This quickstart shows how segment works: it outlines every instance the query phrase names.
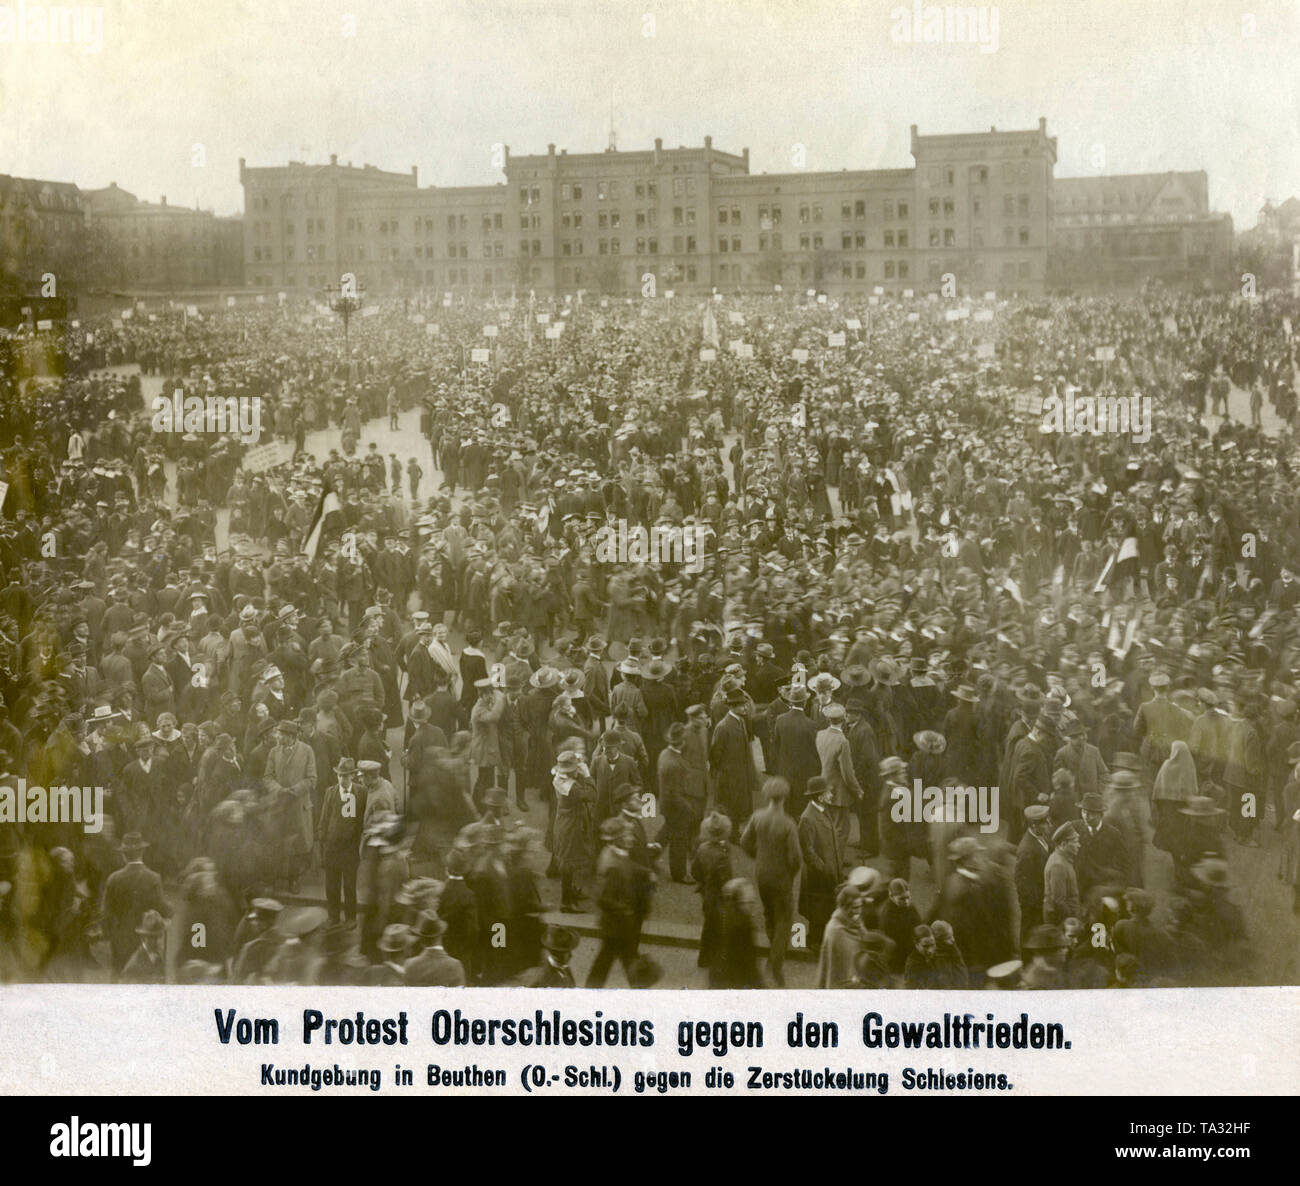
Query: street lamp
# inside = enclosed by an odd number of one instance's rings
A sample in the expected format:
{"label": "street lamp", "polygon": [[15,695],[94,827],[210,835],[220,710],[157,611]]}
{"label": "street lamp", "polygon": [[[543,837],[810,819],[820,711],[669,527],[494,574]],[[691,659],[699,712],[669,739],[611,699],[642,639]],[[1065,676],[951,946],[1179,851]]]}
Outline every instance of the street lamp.
{"label": "street lamp", "polygon": [[338,286],[326,286],[324,290],[330,309],[342,316],[345,338],[345,350],[350,357],[349,327],[352,315],[362,308],[365,289],[350,277],[346,277]]}

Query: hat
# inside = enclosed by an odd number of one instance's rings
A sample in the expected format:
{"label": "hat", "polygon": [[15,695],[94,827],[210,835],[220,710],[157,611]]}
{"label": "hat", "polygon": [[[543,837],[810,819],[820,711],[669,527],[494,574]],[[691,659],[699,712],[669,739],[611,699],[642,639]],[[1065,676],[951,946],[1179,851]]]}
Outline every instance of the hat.
{"label": "hat", "polygon": [[1162,671],[1155,671],[1148,678],[1149,685],[1153,688],[1166,687],[1170,685],[1171,681],[1170,676],[1166,673]]}
{"label": "hat", "polygon": [[556,771],[565,772],[576,770],[582,761],[582,754],[573,750],[568,750],[559,753],[556,758]]}
{"label": "hat", "polygon": [[843,669],[841,676],[842,683],[849,687],[866,687],[871,681],[871,676],[866,666],[862,664],[851,664]]}
{"label": "hat", "polygon": [[239,615],[241,622],[248,622],[256,619],[257,613],[256,607],[249,602],[241,608]]}
{"label": "hat", "polygon": [[1210,817],[1227,814],[1225,810],[1216,806],[1213,799],[1208,796],[1192,796],[1187,801],[1186,806],[1180,808],[1180,813],[1191,816],[1202,817]]}
{"label": "hat", "polygon": [[389,924],[384,930],[378,944],[380,951],[389,954],[399,954],[406,951],[412,944],[414,938],[411,928],[404,924]]}
{"label": "hat", "polygon": [[144,839],[140,833],[132,831],[125,834],[122,839],[120,846],[121,851],[142,851],[149,846],[149,842]]}
{"label": "hat", "polygon": [[447,923],[436,914],[426,910],[419,913],[414,931],[416,936],[427,944],[431,944],[442,938],[448,929]]}
{"label": "hat", "polygon": [[1218,705],[1219,701],[1218,695],[1211,689],[1203,687],[1198,689],[1196,693],[1197,699],[1207,706],[1213,707]]}
{"label": "hat", "polygon": [[1022,944],[1023,950],[1033,952],[1059,950],[1065,949],[1069,945],[1064,932],[1060,927],[1050,924],[1043,924],[1034,927],[1026,940]]}
{"label": "hat", "polygon": [[870,668],[872,676],[877,682],[890,686],[896,686],[901,680],[901,670],[895,661],[887,657],[882,657],[873,661]]}
{"label": "hat", "polygon": [[1227,863],[1223,859],[1210,857],[1201,860],[1192,869],[1192,875],[1199,881],[1206,885],[1222,887],[1229,885],[1230,881]]}
{"label": "hat", "polygon": [[1025,819],[1030,823],[1037,822],[1047,818],[1049,813],[1048,806],[1040,804],[1034,804],[1025,808],[1023,814]]}
{"label": "hat", "polygon": [[727,691],[725,699],[726,704],[731,705],[740,705],[745,704],[750,700],[741,687],[733,687]]}
{"label": "hat", "polygon": [[880,871],[872,867],[863,865],[856,867],[850,871],[846,880],[847,884],[857,889],[864,894],[868,894],[872,892],[885,882],[885,877]]}
{"label": "hat", "polygon": [[602,637],[598,635],[591,635],[583,646],[588,653],[596,655],[601,654],[607,649],[608,645],[607,641]]}
{"label": "hat", "polygon": [[704,718],[709,715],[707,706],[703,704],[688,705],[685,711],[686,716],[694,718]]}
{"label": "hat", "polygon": [[160,936],[166,934],[166,926],[160,913],[156,910],[150,909],[145,912],[139,925],[135,929],[137,934],[144,935]]}
{"label": "hat", "polygon": [[530,676],[529,683],[535,689],[548,689],[557,685],[561,679],[560,673],[555,667],[544,665]]}
{"label": "hat", "polygon": [[333,769],[336,774],[355,774],[357,770],[356,762],[351,758],[344,756]]}
{"label": "hat", "polygon": [[796,705],[804,704],[808,699],[809,695],[806,686],[792,684],[779,687],[779,696],[789,704]]}
{"label": "hat", "polygon": [[253,913],[264,916],[273,915],[279,915],[285,907],[277,900],[272,898],[255,898],[250,904]]}
{"label": "hat", "polygon": [[1077,835],[1077,827],[1074,821],[1068,821],[1060,826],[1052,835],[1052,842],[1054,846],[1063,843],[1072,837]]}
{"label": "hat", "polygon": [[1019,959],[1002,962],[987,969],[986,978],[997,986],[1002,986],[1005,982],[1008,986],[1014,983],[1023,967],[1023,962]]}
{"label": "hat", "polygon": [[820,672],[808,681],[807,685],[810,691],[820,694],[824,692],[833,692],[841,686],[841,681],[830,672]]}
{"label": "hat", "polygon": [[638,661],[628,656],[617,665],[617,670],[624,675],[640,675],[640,665]]}
{"label": "hat", "polygon": [[823,716],[827,721],[836,722],[844,720],[846,716],[846,711],[845,706],[837,702],[830,702],[821,711]]}
{"label": "hat", "polygon": [[282,677],[283,674],[279,668],[274,665],[268,665],[263,672],[260,678],[262,682],[268,682],[275,678]]}
{"label": "hat", "polygon": [[979,698],[975,690],[969,684],[962,684],[952,691],[953,697],[959,700],[970,703],[977,703]]}
{"label": "hat", "polygon": [[1080,802],[1080,811],[1092,814],[1100,814],[1104,813],[1104,803],[1101,795],[1097,792],[1088,792],[1082,798]]}
{"label": "hat", "polygon": [[291,938],[307,935],[319,929],[327,920],[328,916],[326,910],[320,907],[311,906],[296,908],[282,911],[274,924],[274,931]]}
{"label": "hat", "polygon": [[935,730],[922,730],[913,735],[913,741],[917,748],[923,752],[936,755],[941,754],[946,750],[946,738]]}
{"label": "hat", "polygon": [[541,942],[543,947],[547,950],[557,954],[567,954],[575,950],[578,944],[578,937],[574,931],[566,927],[548,925],[543,934]]}
{"label": "hat", "polygon": [[357,769],[363,773],[372,773],[381,770],[381,764],[377,761],[373,760],[363,759],[357,763]]}
{"label": "hat", "polygon": [[658,681],[666,677],[672,670],[672,664],[661,658],[653,658],[647,662],[641,673],[647,680]]}

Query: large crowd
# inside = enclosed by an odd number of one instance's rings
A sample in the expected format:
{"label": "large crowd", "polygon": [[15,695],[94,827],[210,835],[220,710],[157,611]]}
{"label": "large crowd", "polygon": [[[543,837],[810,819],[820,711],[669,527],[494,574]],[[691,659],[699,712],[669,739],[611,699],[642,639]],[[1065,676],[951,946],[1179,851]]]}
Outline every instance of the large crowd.
{"label": "large crowd", "polygon": [[[666,882],[694,887],[689,926],[711,988],[782,986],[789,956],[815,951],[817,987],[1112,987],[1258,983],[1262,954],[1294,944],[1294,930],[1261,929],[1241,906],[1241,880],[1300,915],[1300,567],[1294,297],[1248,299],[1152,291],[1105,299],[926,300],[753,297],[382,304],[342,332],[299,305],[86,320],[43,345],[20,336],[1,343],[0,688],[0,823],[0,980],[286,983],[603,985],[616,961],[630,985],[653,985]],[[258,399],[268,455],[228,434],[153,432],[141,375],[188,396]],[[1151,433],[1042,431],[1044,401],[1069,389],[1087,397],[1150,397]],[[701,557],[608,558],[595,544],[614,524],[690,531]],[[31,811],[33,789],[104,788],[102,827]],[[423,441],[404,458],[378,444],[416,416]],[[949,809],[979,792],[995,807],[992,822]],[[600,939],[589,967],[573,967],[581,932]],[[930,787],[933,815],[900,812]]]}

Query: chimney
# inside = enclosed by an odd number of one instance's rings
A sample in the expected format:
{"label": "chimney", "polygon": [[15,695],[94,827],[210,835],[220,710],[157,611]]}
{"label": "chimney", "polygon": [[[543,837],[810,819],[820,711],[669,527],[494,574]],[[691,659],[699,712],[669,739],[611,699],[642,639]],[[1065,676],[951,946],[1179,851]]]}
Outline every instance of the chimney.
{"label": "chimney", "polygon": [[748,172],[749,166],[750,149],[747,147],[742,148],[742,158],[744,163],[745,171]]}
{"label": "chimney", "polygon": [[331,166],[337,166],[338,159],[336,153],[331,153],[329,158]]}
{"label": "chimney", "polygon": [[411,173],[413,184],[418,185],[418,167],[412,164],[411,169]]}
{"label": "chimney", "polygon": [[553,143],[548,143],[548,156],[554,157],[556,153],[556,145]]}
{"label": "chimney", "polygon": [[162,195],[160,201],[161,206],[166,207],[167,205],[167,200],[166,195]]}
{"label": "chimney", "polygon": [[1047,122],[1046,117],[1040,117],[1038,123],[1040,133],[1045,134]]}
{"label": "chimney", "polygon": [[239,167],[241,184],[244,180],[244,175],[246,171],[246,158],[241,157],[239,160]]}
{"label": "chimney", "polygon": [[704,145],[706,149],[712,149],[712,139],[711,135],[706,135],[704,138]]}
{"label": "chimney", "polygon": [[660,163],[660,161],[662,150],[662,138],[656,136],[654,143],[654,162],[657,167]]}

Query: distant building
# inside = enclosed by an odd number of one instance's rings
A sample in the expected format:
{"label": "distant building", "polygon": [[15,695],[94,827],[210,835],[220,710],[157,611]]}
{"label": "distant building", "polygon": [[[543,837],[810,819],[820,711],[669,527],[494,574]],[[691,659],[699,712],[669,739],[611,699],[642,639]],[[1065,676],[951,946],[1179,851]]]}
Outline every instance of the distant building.
{"label": "distant building", "polygon": [[45,287],[44,277],[53,275],[55,289],[62,294],[74,291],[82,281],[85,267],[85,222],[82,195],[74,183],[22,178],[0,175],[0,287],[12,294],[33,295]]}
{"label": "distant building", "polygon": [[1231,216],[1209,211],[1208,180],[1205,171],[1055,179],[1055,215],[1051,267],[1051,287],[1076,291],[1138,288],[1148,280],[1200,290],[1220,289],[1232,282],[1233,232]]}
{"label": "distant building", "polygon": [[157,203],[145,202],[113,183],[103,189],[82,191],[88,226],[101,243],[105,258],[98,277],[102,287],[136,290],[176,291],[210,287],[235,286],[242,284],[242,220],[217,218],[210,212],[169,205],[165,196]]}

